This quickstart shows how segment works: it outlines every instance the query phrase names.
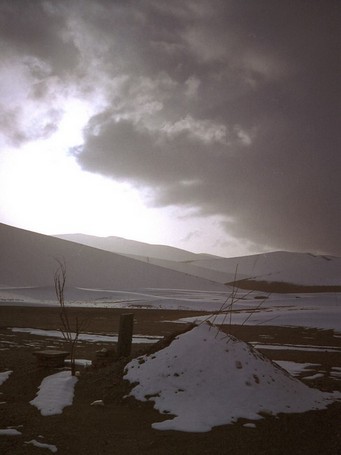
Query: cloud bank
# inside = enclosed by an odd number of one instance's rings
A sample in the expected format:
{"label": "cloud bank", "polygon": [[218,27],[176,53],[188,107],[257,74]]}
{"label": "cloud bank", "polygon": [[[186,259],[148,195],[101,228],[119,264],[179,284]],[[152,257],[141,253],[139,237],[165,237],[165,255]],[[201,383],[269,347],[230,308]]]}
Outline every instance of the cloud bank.
{"label": "cloud bank", "polygon": [[20,90],[27,90],[27,100],[38,108],[40,121],[34,130],[26,119],[25,108],[14,100],[4,105],[5,113],[0,126],[11,140],[23,141],[50,134],[58,121],[60,96],[86,98],[97,107],[84,132],[84,142],[70,151],[85,170],[105,175],[150,190],[150,205],[194,207],[199,215],[220,215],[225,231],[240,241],[250,242],[265,248],[308,251],[340,255],[340,142],[337,122],[340,96],[338,77],[338,2],[331,0],[327,2],[239,1],[179,1],[147,0],[143,2],[123,1],[2,1],[0,8],[2,51],[9,68],[20,67],[22,76],[16,82]]}

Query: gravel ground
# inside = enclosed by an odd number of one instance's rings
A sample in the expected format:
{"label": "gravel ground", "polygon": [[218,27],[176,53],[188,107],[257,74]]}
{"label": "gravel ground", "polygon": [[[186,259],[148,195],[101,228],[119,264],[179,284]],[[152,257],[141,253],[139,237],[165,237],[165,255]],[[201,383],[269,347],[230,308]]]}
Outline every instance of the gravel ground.
{"label": "gravel ground", "polygon": [[[38,387],[45,376],[56,371],[38,368],[32,352],[51,346],[64,349],[65,345],[61,340],[41,337],[22,333],[12,333],[10,327],[32,327],[46,329],[55,329],[59,327],[58,308],[2,307],[0,309],[0,371],[14,370],[9,379],[0,386],[0,429],[17,426],[22,436],[0,436],[0,454],[32,454],[53,452],[24,443],[32,440],[55,445],[60,454],[104,455],[121,454],[178,454],[198,455],[205,454],[313,454],[336,455],[341,453],[341,402],[335,403],[326,410],[294,415],[290,414],[264,418],[256,423],[256,428],[245,428],[243,420],[236,424],[218,427],[207,433],[160,432],[151,428],[153,422],[162,420],[163,416],[153,409],[151,404],[138,402],[131,398],[123,398],[129,391],[129,384],[120,378],[125,362],[121,361],[103,368],[80,368],[80,377],[76,387],[73,405],[64,409],[61,415],[44,417],[28,402],[35,397]],[[287,344],[326,346],[341,346],[341,338],[328,331],[257,326],[253,327],[232,327],[227,330],[243,340]],[[264,353],[275,360],[287,360],[320,364],[326,372],[324,376],[309,382],[313,386],[325,390],[341,390],[341,381],[331,377],[328,373],[332,367],[341,367],[340,352],[285,350],[269,350]],[[183,327],[169,321],[195,314],[190,312],[147,310],[131,310],[135,315],[135,334],[168,336]],[[70,317],[78,316],[87,322],[86,332],[107,333],[118,331],[119,314],[128,311],[109,309],[72,309]],[[84,343],[79,344],[77,357],[94,360],[96,351],[110,345],[103,343]],[[151,346],[134,345],[133,356]],[[104,406],[89,406],[95,400],[104,400]]]}

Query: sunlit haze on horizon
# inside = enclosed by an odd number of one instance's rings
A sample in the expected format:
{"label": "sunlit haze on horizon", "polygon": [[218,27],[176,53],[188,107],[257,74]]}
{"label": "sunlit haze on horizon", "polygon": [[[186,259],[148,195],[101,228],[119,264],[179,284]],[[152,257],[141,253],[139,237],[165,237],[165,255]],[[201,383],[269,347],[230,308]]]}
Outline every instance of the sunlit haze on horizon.
{"label": "sunlit haze on horizon", "polygon": [[339,30],[337,22],[339,2],[301,2],[216,0],[182,1],[111,2],[106,0],[49,0],[2,0],[0,7],[0,110],[0,222],[44,234],[81,233],[98,236],[116,236],[148,243],[169,245],[199,253],[208,253],[229,257],[279,250],[300,251],[340,256],[340,162],[338,122],[340,91],[337,68]]}

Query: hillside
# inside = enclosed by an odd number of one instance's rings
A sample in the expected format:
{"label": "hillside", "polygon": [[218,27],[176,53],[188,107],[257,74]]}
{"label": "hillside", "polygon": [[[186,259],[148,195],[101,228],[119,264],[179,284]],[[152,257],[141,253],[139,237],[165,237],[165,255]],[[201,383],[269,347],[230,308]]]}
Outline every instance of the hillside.
{"label": "hillside", "polygon": [[195,261],[194,264],[198,267],[225,273],[229,278],[225,282],[232,282],[231,276],[237,271],[237,278],[238,286],[244,287],[248,289],[262,289],[271,292],[296,292],[303,291],[307,292],[331,289],[336,290],[341,289],[341,258],[326,256],[319,256],[306,253],[276,252],[234,258],[211,259]]}
{"label": "hillside", "polygon": [[144,260],[157,259],[179,262],[210,258],[215,258],[216,256],[205,254],[197,254],[181,249],[169,246],[146,243],[114,236],[104,237],[100,237],[83,234],[61,234],[54,237],[74,242],[100,249],[128,256],[137,257]]}
{"label": "hillside", "polygon": [[271,292],[321,292],[331,290],[337,291],[341,290],[341,258],[329,256],[320,256],[307,253],[297,253],[280,251],[233,258],[226,258],[201,254],[197,254],[174,248],[160,245],[153,245],[115,237],[103,238],[78,234],[70,234],[59,237],[73,239],[80,243],[96,245],[100,248],[129,256],[144,262],[220,283],[232,283],[236,279],[238,286],[247,289],[256,289]]}
{"label": "hillside", "polygon": [[0,258],[0,284],[1,288],[14,287],[37,286],[41,287],[53,285],[53,278],[57,265],[56,258],[65,260],[67,267],[67,280],[69,286],[103,289],[126,289],[130,290],[149,287],[166,288],[217,290],[225,289],[221,285],[151,264],[146,264],[128,257],[40,234],[9,226],[4,224],[0,224],[1,253]]}

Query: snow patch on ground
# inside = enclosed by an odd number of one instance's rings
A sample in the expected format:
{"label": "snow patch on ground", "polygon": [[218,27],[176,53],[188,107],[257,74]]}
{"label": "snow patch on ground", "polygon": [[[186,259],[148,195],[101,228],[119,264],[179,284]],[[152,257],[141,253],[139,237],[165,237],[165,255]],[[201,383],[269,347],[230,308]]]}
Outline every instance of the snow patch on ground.
{"label": "snow patch on ground", "polygon": [[[62,331],[56,330],[47,330],[31,328],[15,328],[9,328],[14,332],[28,333],[32,335],[63,339]],[[78,338],[79,341],[94,342],[107,342],[112,343],[118,341],[118,335],[105,335],[91,334],[81,333]],[[134,335],[131,343],[145,343],[147,344],[156,342],[163,337],[159,336],[154,336]],[[75,333],[71,333],[74,338]]]}
{"label": "snow patch on ground", "polygon": [[274,362],[294,376],[296,376],[300,375],[300,374],[310,370],[310,369],[315,368],[319,366],[319,364],[303,363],[298,362],[290,361],[275,360]]}
{"label": "snow patch on ground", "polygon": [[[92,361],[91,360],[83,359],[75,359],[75,365],[78,366],[88,367],[92,365]],[[64,364],[67,365],[71,365],[71,360],[67,359],[65,361],[64,359]]]}
{"label": "snow patch on ground", "polygon": [[247,423],[243,425],[243,427],[248,428],[256,428],[256,425],[253,423]]}
{"label": "snow patch on ground", "polygon": [[25,444],[30,445],[32,445],[39,448],[44,448],[49,449],[52,453],[56,453],[58,449],[56,449],[58,448],[54,445],[43,443],[41,443],[33,439],[33,440],[25,442]]}
{"label": "snow patch on ground", "polygon": [[22,433],[15,429],[11,428],[6,428],[8,429],[0,429],[0,436],[18,436],[22,435]]}
{"label": "snow patch on ground", "polygon": [[[219,314],[206,314],[201,316],[179,319],[178,322],[188,323],[195,322],[197,323],[208,320],[217,325],[229,325],[231,316],[231,323],[237,325],[256,325],[290,327],[304,327],[331,330],[341,333],[341,320],[340,316],[341,300],[341,293],[327,293],[323,294],[282,294],[284,295],[273,294],[260,304],[255,300],[249,297],[244,299],[241,294],[238,301],[234,303],[232,312],[222,312]],[[211,311],[208,306],[206,311]]]}
{"label": "snow patch on ground", "polygon": [[215,426],[236,422],[240,418],[255,420],[262,418],[261,414],[293,413],[325,408],[330,402],[341,399],[341,393],[324,393],[316,389],[310,388],[262,355],[250,345],[222,332],[207,322],[177,337],[168,347],[153,354],[140,357],[130,362],[127,366],[124,378],[135,384],[130,394],[140,401],[154,400],[154,407],[162,413],[176,417],[153,424],[153,428],[161,430],[174,430],[192,432],[208,432]]}
{"label": "snow patch on ground", "polygon": [[30,404],[36,407],[40,410],[41,414],[45,416],[59,414],[63,412],[64,407],[72,405],[74,394],[74,387],[78,380],[74,375],[73,377],[69,371],[62,371],[44,378],[40,386],[36,398],[29,402]]}
{"label": "snow patch on ground", "polygon": [[13,371],[9,370],[10,371],[0,372],[0,385],[4,383],[9,377],[10,375]]}
{"label": "snow patch on ground", "polygon": [[308,345],[286,344],[272,344],[268,343],[250,342],[256,349],[275,350],[284,350],[288,351],[292,350],[296,351],[319,352],[317,351],[328,352],[341,352],[341,348],[334,346],[324,346]]}

